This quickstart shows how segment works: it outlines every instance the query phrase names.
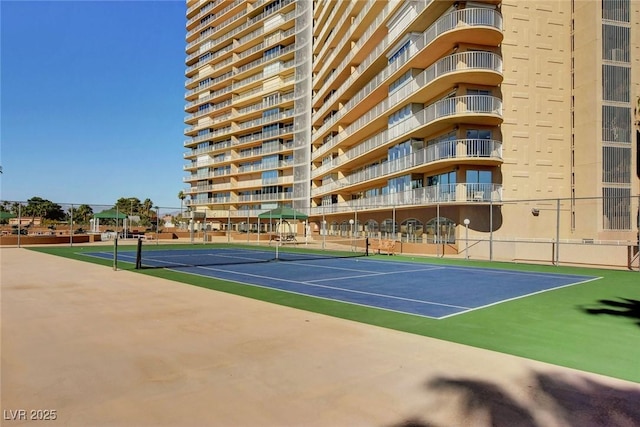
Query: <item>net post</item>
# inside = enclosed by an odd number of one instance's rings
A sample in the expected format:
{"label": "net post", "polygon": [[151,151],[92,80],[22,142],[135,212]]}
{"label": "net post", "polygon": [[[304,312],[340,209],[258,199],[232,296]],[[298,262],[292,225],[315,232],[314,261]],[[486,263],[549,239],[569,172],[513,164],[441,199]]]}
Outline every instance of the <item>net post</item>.
{"label": "net post", "polygon": [[142,259],[141,261],[142,253],[141,255],[142,249],[142,240],[139,236],[137,242],[136,260],[136,264],[135,269],[139,270],[140,268],[141,270],[142,263]]}
{"label": "net post", "polygon": [[116,232],[114,238],[113,257],[113,270],[116,271],[117,271],[117,263],[118,243],[118,236],[117,229],[116,227]]}
{"label": "net post", "polygon": [[365,256],[369,256],[369,237],[366,237],[365,240]]}

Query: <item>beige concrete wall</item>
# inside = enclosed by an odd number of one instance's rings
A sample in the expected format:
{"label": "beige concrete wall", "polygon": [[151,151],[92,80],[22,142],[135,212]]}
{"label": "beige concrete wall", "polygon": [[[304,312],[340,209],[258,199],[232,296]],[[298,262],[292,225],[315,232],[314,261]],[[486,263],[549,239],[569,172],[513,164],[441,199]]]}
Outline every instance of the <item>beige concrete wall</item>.
{"label": "beige concrete wall", "polygon": [[[509,0],[502,3],[502,11],[504,19],[504,41],[502,47],[505,79],[501,87],[504,105],[504,122],[502,126],[504,163],[502,167],[503,200],[570,197],[571,177],[570,165],[571,157],[571,73],[571,49],[569,35],[571,20],[571,1],[534,2],[515,0]],[[523,237],[538,235],[540,231],[555,227],[556,217],[547,215],[538,217],[532,227],[522,228],[522,214],[529,218],[531,214],[506,204],[501,211],[505,219],[497,234],[506,236],[518,234]]]}

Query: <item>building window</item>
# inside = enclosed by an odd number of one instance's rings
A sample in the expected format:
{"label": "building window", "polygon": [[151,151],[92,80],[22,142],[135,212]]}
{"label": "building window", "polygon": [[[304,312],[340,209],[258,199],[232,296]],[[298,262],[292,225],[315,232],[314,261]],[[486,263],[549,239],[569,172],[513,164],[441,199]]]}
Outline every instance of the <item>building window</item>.
{"label": "building window", "polygon": [[387,92],[391,93],[403,86],[411,80],[412,76],[412,70],[409,70],[389,85],[389,91]]}
{"label": "building window", "polygon": [[427,185],[431,187],[436,187],[436,195],[437,199],[445,201],[453,199],[455,197],[456,185],[456,171],[453,171],[446,173],[428,177],[427,180]]}
{"label": "building window", "polygon": [[456,226],[455,222],[448,218],[444,217],[436,217],[438,218],[433,218],[426,223],[424,227],[428,242],[437,243],[455,243],[455,230]]}
{"label": "building window", "polygon": [[629,188],[605,188],[603,190],[603,228],[606,230],[631,230],[631,193]]}
{"label": "building window", "polygon": [[277,168],[279,163],[279,157],[276,153],[276,155],[272,155],[264,156],[262,159],[262,163],[263,167],[268,168]]}
{"label": "building window", "polygon": [[273,108],[263,111],[262,116],[264,118],[276,118],[279,113],[280,113],[280,109],[276,107],[277,108]]}
{"label": "building window", "polygon": [[631,183],[631,147],[613,147],[605,146],[603,149],[603,174],[602,179],[604,183]]}
{"label": "building window", "polygon": [[266,5],[264,10],[264,14],[266,15],[275,11],[280,8],[281,0],[277,0],[273,2]]}
{"label": "building window", "polygon": [[282,47],[279,45],[268,49],[264,51],[263,56],[266,59],[270,59],[268,58],[274,57],[278,55]]}
{"label": "building window", "polygon": [[394,62],[399,59],[402,55],[409,51],[410,46],[411,42],[410,40],[407,40],[404,44],[397,49],[388,59],[388,63],[390,64]]}
{"label": "building window", "polygon": [[630,0],[602,0],[602,19],[607,20],[622,22],[630,22]]}
{"label": "building window", "polygon": [[399,177],[393,178],[388,180],[388,192],[391,194],[395,193],[399,193],[411,190],[411,175],[405,175]]}
{"label": "building window", "polygon": [[492,134],[491,130],[477,129],[468,129],[466,133],[466,138],[469,139],[475,139],[490,140],[491,138],[491,134]]}
{"label": "building window", "polygon": [[408,118],[412,115],[411,105],[406,105],[399,110],[392,114],[388,119],[388,124],[390,127],[395,125]]}
{"label": "building window", "polygon": [[491,130],[479,129],[469,129],[466,133],[467,143],[466,141],[467,153],[468,156],[481,157],[489,157],[491,154],[491,144],[485,141],[491,140],[492,134]]}
{"label": "building window", "polygon": [[199,82],[199,87],[202,87],[207,85],[213,81],[213,79],[209,78],[207,78]]}
{"label": "building window", "polygon": [[627,107],[621,107],[604,105],[602,108],[602,141],[630,143],[631,141],[631,109]]}
{"label": "building window", "polygon": [[630,102],[630,81],[631,69],[627,67],[623,67],[611,65],[603,65],[603,77],[602,82],[603,96],[603,100],[609,101],[626,102]]}
{"label": "building window", "polygon": [[630,61],[629,49],[630,41],[630,28],[613,25],[605,25],[602,26],[602,33],[603,41],[602,46],[603,50],[602,54],[604,60],[629,63]]}
{"label": "building window", "polygon": [[394,146],[388,149],[388,160],[390,161],[409,155],[411,152],[411,145],[410,141],[405,141]]}
{"label": "building window", "polygon": [[492,175],[491,171],[477,170],[466,170],[466,180],[467,184],[492,184]]}
{"label": "building window", "polygon": [[273,93],[263,97],[263,105],[264,107],[268,107],[279,104],[280,99],[280,94],[278,93]]}

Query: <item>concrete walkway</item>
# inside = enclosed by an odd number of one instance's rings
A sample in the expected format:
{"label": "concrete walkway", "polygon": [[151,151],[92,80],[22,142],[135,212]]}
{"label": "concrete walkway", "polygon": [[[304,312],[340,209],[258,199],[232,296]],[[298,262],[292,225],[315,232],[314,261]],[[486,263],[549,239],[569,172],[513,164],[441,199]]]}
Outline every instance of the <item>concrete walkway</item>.
{"label": "concrete walkway", "polygon": [[[11,426],[329,426],[627,426],[640,425],[640,385],[474,348],[316,314],[146,276],[16,248],[0,248],[1,283],[2,357],[1,383],[2,425]],[[33,421],[33,417],[55,416],[56,421]]]}

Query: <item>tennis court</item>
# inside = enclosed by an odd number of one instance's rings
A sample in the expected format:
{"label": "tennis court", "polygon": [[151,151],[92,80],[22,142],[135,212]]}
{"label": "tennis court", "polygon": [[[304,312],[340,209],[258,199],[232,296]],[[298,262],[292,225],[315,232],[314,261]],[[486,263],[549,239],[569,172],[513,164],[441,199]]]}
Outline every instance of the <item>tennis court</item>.
{"label": "tennis court", "polygon": [[[441,319],[531,295],[597,280],[598,277],[578,275],[517,271],[486,268],[435,265],[421,262],[390,262],[380,257],[352,257],[359,254],[346,252],[334,257],[318,253],[300,252],[283,252],[275,258],[273,249],[252,249],[208,247],[201,249],[166,249],[145,251],[142,261],[145,268],[164,268],[195,275],[231,281],[245,285],[261,287],[318,298],[437,319]],[[118,253],[118,262],[136,263],[136,251],[125,251]],[[114,258],[112,252],[90,252],[83,255],[108,259]]]}

